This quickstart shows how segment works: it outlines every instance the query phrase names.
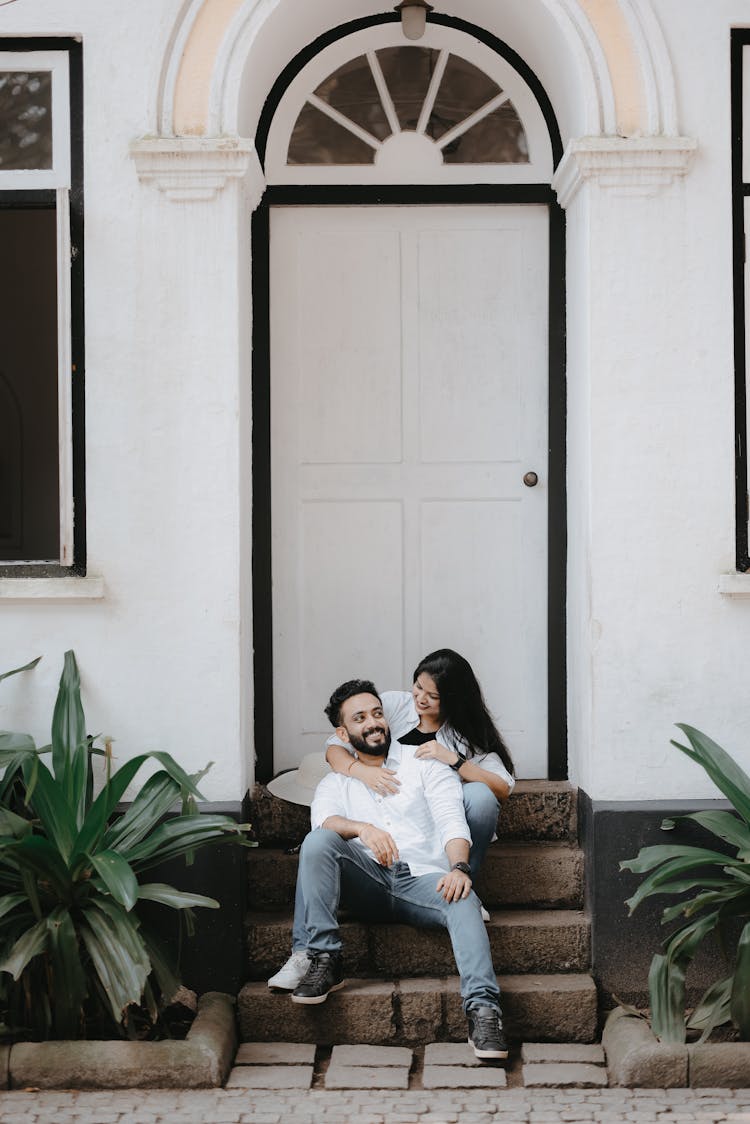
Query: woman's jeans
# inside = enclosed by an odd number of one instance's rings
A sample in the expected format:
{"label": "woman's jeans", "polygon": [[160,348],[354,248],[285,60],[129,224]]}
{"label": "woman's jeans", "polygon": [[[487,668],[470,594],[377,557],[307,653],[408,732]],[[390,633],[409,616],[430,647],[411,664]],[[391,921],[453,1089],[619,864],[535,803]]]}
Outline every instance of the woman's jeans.
{"label": "woman's jeans", "polygon": [[[467,782],[463,786],[464,809],[472,841],[469,862],[472,879],[476,877],[496,829],[499,811],[499,802],[488,786],[482,782]],[[309,944],[309,939],[305,924],[305,901],[302,885],[302,879],[298,876],[295,895],[294,920],[292,934],[292,948],[294,952],[307,949]]]}
{"label": "woman's jeans", "polygon": [[375,862],[356,840],[345,840],[335,832],[319,827],[307,835],[301,849],[298,882],[304,886],[305,922],[311,952],[339,953],[342,945],[337,914],[340,902],[362,919],[377,922],[392,921],[423,927],[442,927],[449,933],[461,982],[461,993],[465,1009],[478,1006],[489,1006],[499,1011],[499,990],[493,966],[488,936],[481,916],[479,900],[472,891],[467,898],[448,903],[436,889],[440,876],[439,871],[413,877],[406,863],[399,861],[387,869]]}

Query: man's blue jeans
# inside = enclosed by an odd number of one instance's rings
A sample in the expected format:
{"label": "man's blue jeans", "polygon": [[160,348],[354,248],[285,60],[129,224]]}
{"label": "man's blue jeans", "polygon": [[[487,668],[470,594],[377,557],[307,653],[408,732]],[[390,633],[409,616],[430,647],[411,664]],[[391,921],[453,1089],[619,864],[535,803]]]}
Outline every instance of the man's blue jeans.
{"label": "man's blue jeans", "polygon": [[[464,810],[472,840],[472,844],[469,859],[472,877],[475,880],[496,829],[499,811],[498,801],[488,786],[482,782],[468,782],[463,785]],[[305,924],[305,904],[301,878],[298,877],[296,886],[292,944],[293,951],[305,950],[308,946],[309,939]]]}
{"label": "man's blue jeans", "polygon": [[307,836],[301,848],[298,881],[302,886],[305,905],[305,928],[308,935],[308,950],[312,952],[339,952],[341,943],[337,913],[340,902],[364,920],[379,922],[393,921],[423,927],[442,927],[448,929],[460,978],[464,1007],[489,1006],[499,1010],[500,995],[493,967],[489,942],[481,916],[479,900],[472,891],[468,898],[448,903],[436,889],[440,876],[439,871],[413,877],[406,863],[399,861],[388,869],[377,864],[355,840],[346,840],[326,828],[318,828]]}

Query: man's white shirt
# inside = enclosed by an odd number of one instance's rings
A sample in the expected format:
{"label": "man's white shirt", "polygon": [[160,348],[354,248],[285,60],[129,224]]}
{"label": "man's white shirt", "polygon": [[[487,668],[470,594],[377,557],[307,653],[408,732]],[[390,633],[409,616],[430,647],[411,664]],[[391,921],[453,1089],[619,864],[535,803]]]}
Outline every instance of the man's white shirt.
{"label": "man's white shirt", "polygon": [[[397,772],[401,785],[398,793],[384,797],[375,793],[362,782],[338,773],[330,773],[318,784],[311,808],[312,829],[319,828],[330,816],[340,816],[350,820],[368,823],[391,834],[399,851],[399,860],[408,863],[412,875],[448,872],[450,865],[444,848],[450,839],[462,838],[472,844],[465,818],[461,782],[457,774],[438,761],[415,758],[415,747],[398,745],[392,729],[393,740],[384,766]],[[373,853],[357,838],[352,841],[361,847],[373,861],[377,861]]]}

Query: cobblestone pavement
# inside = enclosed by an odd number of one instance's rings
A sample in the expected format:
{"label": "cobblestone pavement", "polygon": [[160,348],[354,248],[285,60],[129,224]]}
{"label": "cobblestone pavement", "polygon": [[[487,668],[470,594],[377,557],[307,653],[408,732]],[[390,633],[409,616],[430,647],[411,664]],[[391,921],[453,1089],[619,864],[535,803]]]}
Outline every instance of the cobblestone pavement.
{"label": "cobblestone pavement", "polygon": [[0,1092],[0,1124],[204,1124],[352,1124],[528,1124],[599,1122],[603,1124],[750,1124],[750,1089],[730,1090],[527,1089],[511,1088],[494,1092],[481,1091],[337,1092],[314,1090],[297,1093],[227,1089],[193,1091],[146,1090],[99,1092],[26,1091]]}

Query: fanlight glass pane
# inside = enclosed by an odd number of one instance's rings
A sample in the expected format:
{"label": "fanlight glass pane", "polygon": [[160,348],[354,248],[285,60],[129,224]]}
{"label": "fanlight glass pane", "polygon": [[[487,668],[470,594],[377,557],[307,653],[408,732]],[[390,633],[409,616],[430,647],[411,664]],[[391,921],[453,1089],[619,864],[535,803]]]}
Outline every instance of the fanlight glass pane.
{"label": "fanlight glass pane", "polygon": [[367,58],[362,55],[340,67],[315,90],[315,95],[380,140],[387,138],[391,133]]}
{"label": "fanlight glass pane", "polygon": [[376,53],[402,130],[416,130],[420,114],[439,55],[437,50],[423,47],[400,46],[380,49]]}
{"label": "fanlight glass pane", "polygon": [[501,92],[500,87],[477,67],[456,55],[451,54],[448,60],[435,103],[426,131],[429,136],[436,140],[455,125],[464,120]]}
{"label": "fanlight glass pane", "polygon": [[16,72],[12,71],[0,71],[0,170],[52,169],[52,104],[51,73],[47,71]]}
{"label": "fanlight glass pane", "polygon": [[287,163],[291,165],[301,164],[310,165],[361,165],[374,163],[374,149],[308,102],[303,108],[295,124],[288,150]]}
{"label": "fanlight glass pane", "polygon": [[506,102],[454,140],[448,143],[442,151],[445,164],[468,164],[529,163],[529,156],[526,136],[513,104]]}

